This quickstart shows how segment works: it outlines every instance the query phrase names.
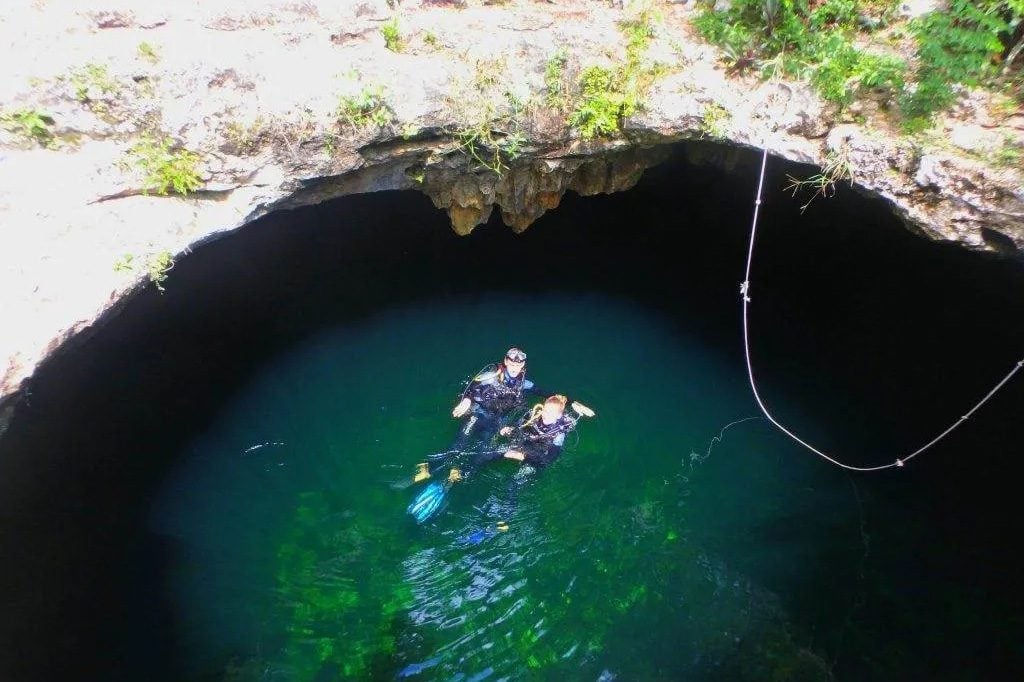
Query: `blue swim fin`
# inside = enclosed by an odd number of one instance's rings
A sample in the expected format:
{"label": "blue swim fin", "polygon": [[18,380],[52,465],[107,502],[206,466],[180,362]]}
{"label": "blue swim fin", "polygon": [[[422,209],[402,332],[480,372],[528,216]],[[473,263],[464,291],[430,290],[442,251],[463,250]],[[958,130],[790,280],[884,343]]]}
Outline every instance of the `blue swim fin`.
{"label": "blue swim fin", "polygon": [[425,487],[407,508],[408,513],[413,516],[417,523],[423,523],[434,515],[441,507],[445,499],[448,487],[444,484],[438,481],[433,481]]}

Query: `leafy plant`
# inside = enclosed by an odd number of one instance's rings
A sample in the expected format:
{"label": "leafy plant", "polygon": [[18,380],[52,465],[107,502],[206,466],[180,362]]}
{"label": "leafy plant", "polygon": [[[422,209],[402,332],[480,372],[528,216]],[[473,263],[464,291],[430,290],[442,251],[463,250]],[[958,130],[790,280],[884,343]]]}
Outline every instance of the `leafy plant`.
{"label": "leafy plant", "polygon": [[[166,291],[163,283],[168,279],[168,274],[175,264],[171,252],[165,250],[148,256],[144,265],[147,276],[162,294]],[[127,253],[121,256],[114,264],[113,268],[116,273],[135,273],[138,262],[133,254]]]}
{"label": "leafy plant", "polygon": [[1016,145],[1011,137],[1007,135],[1004,139],[1000,147],[995,150],[991,155],[991,162],[998,166],[1013,168],[1020,168],[1024,159],[1024,151],[1020,147]]}
{"label": "leafy plant", "polygon": [[395,115],[386,100],[383,85],[367,85],[354,95],[341,95],[337,111],[339,120],[350,126],[355,130],[374,126],[381,128],[390,125]]}
{"label": "leafy plant", "polygon": [[36,109],[20,109],[9,112],[0,113],[0,125],[29,142],[33,142],[43,147],[52,148],[57,142],[50,127],[54,125],[54,119],[44,112]]}
{"label": "leafy plant", "polygon": [[157,50],[149,43],[144,41],[138,44],[137,51],[140,57],[141,57],[150,63],[156,65],[160,60],[160,56]]}
{"label": "leafy plant", "polygon": [[69,81],[74,93],[75,99],[84,104],[88,104],[107,97],[115,97],[121,92],[121,86],[112,78],[106,65],[95,63],[88,63],[70,72]]}
{"label": "leafy plant", "polygon": [[918,85],[907,93],[902,102],[903,113],[910,119],[910,126],[915,125],[914,119],[928,119],[936,112],[950,105],[956,98],[954,85],[976,86],[991,82],[998,73],[997,62],[1004,51],[1010,49],[1008,44],[1004,45],[1002,36],[1009,36],[1024,18],[1024,0],[951,0],[949,11],[929,13],[910,24],[917,42],[919,66],[915,74]]}
{"label": "leafy plant", "polygon": [[545,103],[550,107],[561,109],[567,105],[568,97],[566,78],[566,70],[568,62],[568,54],[565,49],[558,49],[545,64],[544,76],[545,90]]}
{"label": "leafy plant", "polygon": [[174,266],[174,260],[172,254],[168,251],[163,251],[150,256],[147,262],[147,272],[150,280],[162,294],[166,291],[163,284],[168,277],[168,273]]}
{"label": "leafy plant", "polygon": [[731,117],[730,113],[723,107],[719,104],[713,102],[705,105],[701,125],[701,131],[706,135],[715,138],[721,138],[725,136],[725,124]]}
{"label": "leafy plant", "polygon": [[644,56],[655,33],[653,15],[645,10],[636,18],[620,23],[620,29],[626,39],[626,58],[624,63],[611,67],[594,65],[586,68],[580,73],[579,96],[568,120],[569,125],[578,129],[584,139],[616,134],[621,128],[622,121],[633,114],[641,107],[644,95],[654,81],[662,72],[661,66],[645,66]]}
{"label": "leafy plant", "polygon": [[423,36],[423,43],[435,50],[443,48],[443,46],[438,36],[434,32],[430,31],[426,31]]}
{"label": "leafy plant", "polygon": [[404,40],[399,25],[397,16],[384,23],[381,28],[381,34],[384,39],[386,48],[394,52],[402,52],[404,48]]}
{"label": "leafy plant", "polygon": [[636,110],[636,96],[624,88],[617,72],[603,66],[590,66],[583,70],[580,81],[580,99],[569,118],[569,125],[579,130],[582,137],[586,139],[614,134],[620,130],[621,120],[633,114]]}
{"label": "leafy plant", "polygon": [[[742,72],[758,64],[763,76],[805,77],[824,98],[845,107],[868,90],[877,90],[898,101],[908,128],[926,127],[931,116],[956,100],[956,84],[997,86],[997,63],[1002,55],[1008,63],[1003,67],[1003,80],[1013,83],[1012,61],[1024,48],[1019,28],[1024,17],[1024,0],[952,0],[948,10],[935,11],[910,23],[909,28],[917,43],[916,68],[908,82],[905,64],[901,56],[863,47],[863,36],[892,24],[897,3],[892,0],[827,0],[818,3],[805,0],[734,0],[727,10],[706,7],[693,23],[702,36],[722,48],[725,63],[730,72]],[[889,31],[890,38],[898,35],[898,31]],[[1014,35],[1019,44],[1009,45]]]}
{"label": "leafy plant", "polygon": [[498,116],[490,103],[486,106],[478,124],[461,127],[455,131],[454,137],[460,151],[470,157],[480,166],[500,176],[509,168],[508,163],[517,159],[527,138],[523,132],[522,115],[526,105],[510,93],[506,93],[508,112]]}
{"label": "leafy plant", "polygon": [[258,117],[246,125],[235,121],[231,121],[227,123],[224,130],[225,138],[234,149],[232,151],[239,154],[251,154],[256,152],[266,141],[269,134],[269,125],[262,117]]}
{"label": "leafy plant", "polygon": [[166,137],[158,138],[145,136],[129,149],[129,154],[132,164],[143,173],[145,190],[162,195],[173,193],[184,196],[196,191],[203,184],[199,172],[200,155],[185,149],[176,149],[171,139]]}
{"label": "leafy plant", "polygon": [[128,253],[122,255],[119,259],[115,261],[113,268],[115,272],[122,273],[129,273],[134,271],[134,258],[133,254]]}

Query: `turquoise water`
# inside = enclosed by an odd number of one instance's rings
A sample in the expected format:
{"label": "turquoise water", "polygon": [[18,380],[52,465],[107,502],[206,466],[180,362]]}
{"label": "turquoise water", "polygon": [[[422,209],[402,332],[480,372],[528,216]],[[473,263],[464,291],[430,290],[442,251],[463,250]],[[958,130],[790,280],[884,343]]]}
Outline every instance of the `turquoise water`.
{"label": "turquoise water", "polygon": [[[154,532],[173,539],[178,552],[164,579],[173,603],[176,645],[187,675],[199,677],[227,669],[232,679],[414,678],[419,679],[642,679],[825,679],[858,596],[858,563],[865,552],[856,490],[843,475],[801,456],[756,418],[725,426],[753,415],[743,375],[678,324],[623,298],[599,295],[493,295],[431,299],[320,333],[265,365],[189,445],[157,497],[148,522]],[[522,495],[508,532],[471,547],[459,540],[493,522],[486,503],[502,499],[517,464],[501,461],[452,491],[450,506],[433,522],[417,528],[404,513],[417,488],[394,489],[427,454],[445,449],[458,428],[449,413],[465,378],[515,343],[529,350],[529,373],[540,385],[568,393],[597,409],[598,417],[581,423],[560,461],[537,476]]]}

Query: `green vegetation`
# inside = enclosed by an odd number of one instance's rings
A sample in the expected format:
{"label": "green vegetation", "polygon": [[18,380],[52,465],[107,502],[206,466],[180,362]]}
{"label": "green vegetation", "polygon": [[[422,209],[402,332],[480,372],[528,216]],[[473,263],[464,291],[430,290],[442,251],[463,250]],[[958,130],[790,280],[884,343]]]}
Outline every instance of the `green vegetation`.
{"label": "green vegetation", "polygon": [[384,23],[381,28],[381,34],[384,39],[386,48],[394,52],[402,52],[404,48],[404,40],[401,33],[397,17],[395,17]]}
{"label": "green vegetation", "polygon": [[72,71],[69,75],[69,81],[74,93],[75,99],[84,104],[91,104],[108,97],[115,97],[121,93],[121,86],[112,78],[106,65],[94,63],[89,63]]}
{"label": "green vegetation", "polygon": [[637,106],[636,92],[623,87],[619,71],[599,66],[589,66],[582,71],[580,83],[580,99],[569,118],[569,125],[578,129],[585,139],[611,135],[619,131],[623,119],[635,113]]}
{"label": "green vegetation", "polygon": [[145,190],[162,195],[173,193],[184,196],[197,190],[203,184],[198,170],[200,159],[199,155],[184,149],[175,149],[172,141],[168,137],[157,138],[145,136],[129,149],[131,164],[143,173]]}
{"label": "green vegetation", "polygon": [[805,211],[817,197],[830,197],[835,194],[837,182],[847,181],[852,187],[854,180],[853,167],[847,155],[840,152],[829,152],[821,172],[803,180],[798,179],[791,175],[787,175],[788,184],[785,189],[792,191],[793,196],[805,189],[814,189],[813,193],[809,200],[801,206],[801,212]]}
{"label": "green vegetation", "polygon": [[[952,104],[956,98],[953,85],[960,84],[972,87],[995,85],[1001,73],[996,62],[1013,48],[1009,44],[1010,37],[1024,19],[1024,0],[952,0],[948,11],[933,12],[912,23],[911,27],[918,45],[919,65],[915,73],[916,87],[903,98],[903,109],[910,118],[926,119],[934,113]],[[1005,76],[1013,66],[1009,60],[1003,70]],[[1018,98],[1024,93],[1018,90]]]}
{"label": "green vegetation", "polygon": [[[287,535],[277,551],[276,577],[280,608],[285,612],[284,623],[285,635],[281,653],[288,670],[299,680],[328,679],[382,679],[393,676],[392,666],[401,622],[413,601],[411,587],[402,580],[400,552],[414,550],[395,533],[394,527],[361,516],[339,517],[336,504],[320,491],[302,493]],[[353,565],[374,567],[363,579],[356,581],[343,576],[346,568]],[[325,575],[338,575],[339,579],[324,579]]]}
{"label": "green vegetation", "polygon": [[166,281],[169,271],[174,267],[174,262],[172,254],[167,250],[151,255],[146,264],[148,275],[150,280],[161,293],[165,292],[165,288],[162,284]]}
{"label": "green vegetation", "polygon": [[372,126],[381,128],[389,125],[394,117],[393,111],[386,100],[383,86],[377,85],[366,85],[354,95],[341,95],[337,111],[339,121],[349,125],[354,131]]}
{"label": "green vegetation", "polygon": [[149,43],[144,41],[139,43],[137,50],[139,56],[155,66],[160,60],[160,56],[157,50]]}
{"label": "green vegetation", "polygon": [[434,32],[430,31],[426,31],[423,36],[423,40],[424,44],[425,44],[433,49],[437,50],[443,47],[439,38]]}
{"label": "green vegetation", "polygon": [[[169,271],[173,269],[174,263],[173,255],[167,250],[149,255],[144,265],[147,274],[150,280],[162,294],[165,290],[164,283],[167,279]],[[116,273],[135,273],[138,262],[133,254],[127,253],[121,256],[114,264],[113,268]]]}
{"label": "green vegetation", "polygon": [[1016,145],[1010,136],[1006,136],[1003,141],[1003,144],[991,154],[990,162],[998,166],[1012,168],[1020,168],[1024,159],[1024,151],[1020,147]]}
{"label": "green vegetation", "polygon": [[224,133],[226,139],[237,154],[251,154],[256,152],[266,140],[269,134],[269,127],[262,117],[258,117],[246,125],[232,120],[225,126]]}
{"label": "green vegetation", "polygon": [[115,272],[122,273],[129,273],[134,271],[134,255],[129,253],[121,256],[114,264],[113,268]]}
{"label": "green vegetation", "polygon": [[569,100],[569,93],[566,81],[566,71],[568,63],[568,52],[564,49],[559,49],[545,64],[544,78],[545,88],[545,102],[547,106],[560,110],[565,108]]}
{"label": "green vegetation", "polygon": [[579,96],[569,117],[568,124],[577,129],[584,139],[617,134],[620,130],[623,120],[636,112],[642,105],[644,96],[655,79],[663,73],[662,66],[645,64],[645,54],[655,33],[654,25],[655,17],[649,10],[644,10],[636,18],[620,23],[620,29],[626,39],[626,60],[612,67],[590,66],[581,71],[579,86]]}
{"label": "green vegetation", "polygon": [[53,148],[57,143],[51,128],[54,124],[53,118],[44,112],[36,109],[29,108],[27,109],[20,109],[9,112],[0,113],[0,125],[24,140],[46,148]]}
{"label": "green vegetation", "polygon": [[523,129],[523,118],[526,104],[510,93],[505,93],[505,111],[501,112],[489,101],[485,103],[476,124],[464,126],[455,131],[454,136],[460,151],[473,159],[479,166],[489,170],[499,176],[509,169],[508,163],[514,160],[520,155],[526,139]]}
{"label": "green vegetation", "polygon": [[731,119],[731,115],[724,107],[717,103],[712,102],[705,105],[701,125],[701,130],[704,135],[714,138],[723,138],[725,135],[725,124]]}
{"label": "green vegetation", "polygon": [[[956,85],[999,87],[1001,78],[1013,84],[1011,70],[1020,68],[1007,62],[1001,75],[996,65],[1002,57],[1014,56],[1010,40],[1024,17],[1024,0],[952,0],[949,10],[933,12],[904,26],[896,26],[896,0],[827,0],[818,3],[805,0],[734,0],[728,10],[705,9],[695,23],[703,37],[723,48],[728,69],[736,73],[755,68],[764,78],[778,75],[807,79],[825,99],[845,107],[870,90],[880,95],[883,103],[898,103],[905,125],[911,129],[926,127],[933,114],[954,102]],[[912,78],[905,83],[907,67],[900,50],[915,50]],[[913,38],[913,47],[898,42],[907,34]]]}

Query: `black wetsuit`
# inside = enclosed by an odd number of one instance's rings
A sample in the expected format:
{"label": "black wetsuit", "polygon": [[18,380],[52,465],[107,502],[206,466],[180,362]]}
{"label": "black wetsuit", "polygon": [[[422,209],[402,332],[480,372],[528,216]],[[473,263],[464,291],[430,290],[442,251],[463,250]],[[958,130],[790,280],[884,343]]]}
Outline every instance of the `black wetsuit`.
{"label": "black wetsuit", "polygon": [[564,414],[552,424],[545,424],[540,417],[531,420],[529,416],[514,428],[511,447],[477,453],[463,474],[464,478],[470,476],[487,463],[500,458],[508,451],[514,449],[520,450],[524,455],[523,464],[534,470],[542,468],[554,462],[561,454],[565,437],[576,425],[577,419]]}
{"label": "black wetsuit", "polygon": [[525,403],[529,395],[539,396],[542,392],[527,377],[524,370],[517,377],[511,377],[502,365],[495,369],[486,370],[473,379],[462,394],[462,398],[471,398],[472,404],[469,419],[464,423],[451,449],[460,451],[465,450],[472,441],[485,442],[489,441],[503,425],[503,419],[511,412]]}
{"label": "black wetsuit", "polygon": [[541,396],[544,392],[526,377],[525,369],[515,377],[508,375],[503,365],[489,367],[474,377],[459,399],[468,398],[473,402],[468,417],[461,426],[459,433],[448,450],[431,456],[430,470],[432,474],[456,460],[461,454],[480,444],[488,444],[505,424],[505,420],[511,412],[525,404],[528,396]]}

